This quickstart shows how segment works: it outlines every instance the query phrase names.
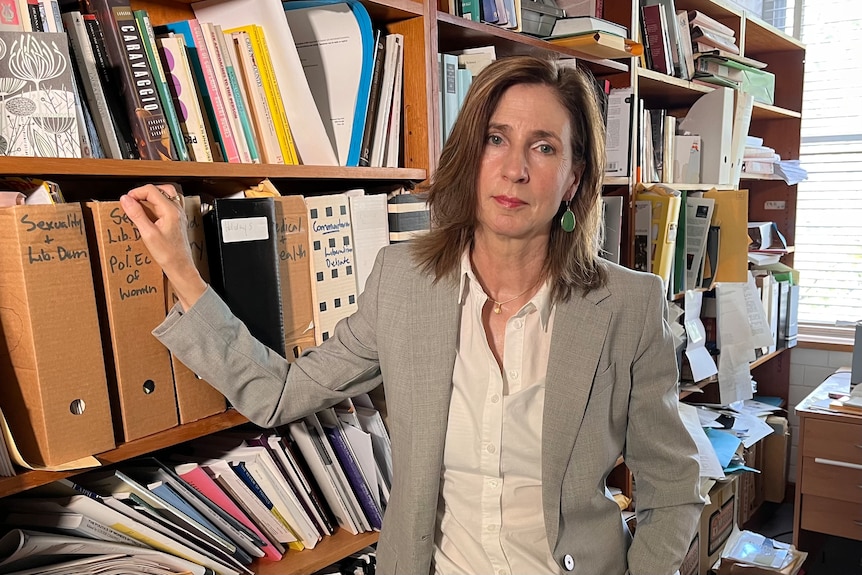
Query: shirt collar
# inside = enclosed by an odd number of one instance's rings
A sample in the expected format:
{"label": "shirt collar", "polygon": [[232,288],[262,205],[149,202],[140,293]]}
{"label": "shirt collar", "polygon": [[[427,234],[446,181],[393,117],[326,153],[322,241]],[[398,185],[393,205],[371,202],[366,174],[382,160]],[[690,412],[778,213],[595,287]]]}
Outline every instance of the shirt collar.
{"label": "shirt collar", "polygon": [[[484,292],[474,273],[469,255],[469,248],[462,253],[460,267],[460,284],[458,292],[458,301],[459,305],[463,305],[471,285],[475,285],[480,292]],[[553,307],[550,296],[550,286],[547,280],[528,303],[533,305],[539,312],[543,330],[547,330],[549,320]],[[529,306],[524,311],[529,311]],[[488,297],[486,293],[484,297]]]}

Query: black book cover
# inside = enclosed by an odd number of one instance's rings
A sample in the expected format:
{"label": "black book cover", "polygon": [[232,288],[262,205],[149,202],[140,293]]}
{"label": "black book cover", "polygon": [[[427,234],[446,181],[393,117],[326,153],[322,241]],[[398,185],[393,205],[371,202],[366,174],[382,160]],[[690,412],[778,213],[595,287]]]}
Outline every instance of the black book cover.
{"label": "black book cover", "polygon": [[251,334],[281,356],[285,357],[285,344],[281,298],[277,241],[275,233],[275,205],[272,198],[215,199],[212,209],[204,218],[212,288],[220,294],[230,309],[248,328]]}
{"label": "black book cover", "polygon": [[375,32],[374,42],[375,50],[373,58],[372,75],[369,91],[369,97],[360,149],[359,166],[369,166],[371,151],[373,143],[373,137],[380,97],[385,48],[385,41],[379,28]]}

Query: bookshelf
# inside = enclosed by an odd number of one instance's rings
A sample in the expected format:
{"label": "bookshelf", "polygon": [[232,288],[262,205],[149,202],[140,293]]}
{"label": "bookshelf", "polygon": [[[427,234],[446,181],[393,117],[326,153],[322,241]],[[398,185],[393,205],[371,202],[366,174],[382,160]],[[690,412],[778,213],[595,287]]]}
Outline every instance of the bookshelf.
{"label": "bookshelf", "polygon": [[[614,88],[630,87],[651,106],[667,108],[680,115],[712,87],[675,78],[637,67],[636,61],[595,59],[548,43],[540,39],[450,15],[443,0],[361,0],[375,24],[404,35],[404,71],[402,168],[359,168],[246,164],[215,164],[98,159],[0,158],[0,175],[45,177],[57,181],[70,199],[114,199],[131,187],[153,181],[177,181],[187,193],[202,191],[222,197],[270,177],[284,193],[324,193],[354,187],[385,189],[400,185],[413,186],[433,174],[440,148],[437,53],[493,45],[499,56],[522,54],[576,58],[598,78],[609,80]],[[767,63],[776,76],[775,105],[755,104],[750,132],[759,135],[785,159],[799,158],[804,46],[759,19],[719,0],[677,0],[676,9],[699,10],[732,27],[738,34],[744,54]],[[233,410],[126,443],[97,456],[105,464],[113,464],[248,422]],[[791,245],[795,240],[796,187],[770,178],[745,178],[741,184],[750,191],[750,220],[775,220]],[[256,573],[309,573],[320,569],[376,541],[376,534],[351,535],[340,531],[319,544],[315,550],[288,553],[280,563],[255,565]],[[787,398],[789,385],[789,355],[779,351],[752,364],[762,393]],[[634,176],[606,178],[605,191],[624,197],[622,262],[633,265],[633,190]],[[132,0],[132,8],[148,10],[153,25],[195,17],[189,0]],[[73,476],[75,472],[26,471],[12,478],[0,478],[0,497],[14,495],[61,478]],[[635,31],[639,29],[638,0],[604,0],[604,16]],[[631,493],[631,478],[620,464],[611,479]],[[783,202],[784,210],[769,210],[766,203]],[[782,260],[792,266],[793,253]],[[633,152],[629,173],[635,174]]]}

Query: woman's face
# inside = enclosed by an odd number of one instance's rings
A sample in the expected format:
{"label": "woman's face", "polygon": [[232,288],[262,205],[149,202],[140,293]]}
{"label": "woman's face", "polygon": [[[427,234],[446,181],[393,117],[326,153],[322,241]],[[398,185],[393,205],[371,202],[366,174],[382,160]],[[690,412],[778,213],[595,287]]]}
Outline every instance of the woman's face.
{"label": "woman's face", "polygon": [[503,238],[527,240],[548,235],[561,203],[570,199],[577,188],[581,170],[572,168],[572,122],[569,114],[560,102],[554,90],[550,86],[522,84],[513,86],[504,92],[489,122],[477,181],[478,209],[478,234],[489,233]]}

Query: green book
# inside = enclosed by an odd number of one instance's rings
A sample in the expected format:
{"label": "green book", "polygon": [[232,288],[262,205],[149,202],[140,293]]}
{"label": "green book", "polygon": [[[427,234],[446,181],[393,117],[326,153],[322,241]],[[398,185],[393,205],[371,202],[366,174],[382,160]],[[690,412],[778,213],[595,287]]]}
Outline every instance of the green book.
{"label": "green book", "polygon": [[133,13],[138,26],[147,58],[154,73],[156,87],[172,140],[177,153],[177,158],[181,161],[190,161],[190,157],[169,90],[164,72],[154,39],[155,35],[146,10],[137,10]]}

